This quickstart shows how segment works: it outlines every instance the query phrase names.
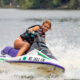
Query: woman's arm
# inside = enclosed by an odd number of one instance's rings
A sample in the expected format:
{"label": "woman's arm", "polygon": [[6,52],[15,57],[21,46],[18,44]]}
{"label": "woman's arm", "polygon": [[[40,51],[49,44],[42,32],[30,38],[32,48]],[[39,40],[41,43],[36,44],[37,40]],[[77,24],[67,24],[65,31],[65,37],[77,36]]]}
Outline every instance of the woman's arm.
{"label": "woman's arm", "polygon": [[31,31],[29,32],[36,31],[37,31],[41,28],[38,26],[36,26],[27,30]]}

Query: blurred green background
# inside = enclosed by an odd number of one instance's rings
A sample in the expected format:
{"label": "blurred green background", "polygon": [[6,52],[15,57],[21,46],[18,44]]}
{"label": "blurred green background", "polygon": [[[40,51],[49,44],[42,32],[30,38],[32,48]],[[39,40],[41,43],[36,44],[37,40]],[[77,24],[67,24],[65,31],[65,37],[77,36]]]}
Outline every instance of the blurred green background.
{"label": "blurred green background", "polygon": [[0,8],[14,8],[27,9],[80,9],[80,0],[0,0]]}

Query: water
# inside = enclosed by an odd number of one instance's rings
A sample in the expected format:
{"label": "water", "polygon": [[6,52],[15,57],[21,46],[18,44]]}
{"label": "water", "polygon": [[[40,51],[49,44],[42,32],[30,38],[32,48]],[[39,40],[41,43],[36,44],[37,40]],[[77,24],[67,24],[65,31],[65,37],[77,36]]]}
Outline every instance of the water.
{"label": "water", "polygon": [[80,79],[80,11],[65,11],[47,10],[26,10],[8,9],[0,9],[0,42],[0,50],[4,48],[5,46],[10,45],[8,46],[13,46],[13,43],[16,38],[25,31],[28,27],[36,24],[40,24],[40,26],[45,19],[50,19],[52,23],[52,30],[46,33],[46,41],[47,45],[59,61],[65,68],[66,69],[65,73],[61,75],[58,77],[49,76],[45,77],[46,76],[41,76],[31,70],[27,69],[23,67],[19,67],[11,65],[7,63],[0,62],[0,80],[2,79],[3,80],[22,80],[51,80],[55,79],[53,80],[76,79]]}

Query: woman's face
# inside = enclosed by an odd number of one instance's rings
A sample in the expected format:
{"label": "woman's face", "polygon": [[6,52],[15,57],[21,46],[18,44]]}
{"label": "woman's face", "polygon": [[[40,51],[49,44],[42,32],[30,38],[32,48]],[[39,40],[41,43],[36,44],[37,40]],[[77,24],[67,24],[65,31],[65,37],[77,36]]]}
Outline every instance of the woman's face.
{"label": "woman's face", "polygon": [[50,28],[50,27],[48,23],[44,23],[42,26],[43,32],[47,32]]}

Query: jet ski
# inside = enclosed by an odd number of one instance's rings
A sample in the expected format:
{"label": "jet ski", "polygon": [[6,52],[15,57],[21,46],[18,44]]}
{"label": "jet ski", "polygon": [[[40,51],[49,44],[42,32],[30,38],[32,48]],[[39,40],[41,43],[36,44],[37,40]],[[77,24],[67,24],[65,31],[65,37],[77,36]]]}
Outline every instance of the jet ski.
{"label": "jet ski", "polygon": [[[22,56],[16,57],[17,54],[19,50],[12,48],[14,47],[9,46],[5,47],[1,52],[0,61],[4,61],[10,63],[17,63],[22,64],[20,63],[28,64],[26,66],[32,67],[31,66],[33,67],[33,65],[36,69],[48,71],[46,72],[51,73],[49,72],[54,73],[58,75],[64,72],[65,70],[65,69],[58,61],[54,56],[46,45],[44,41],[40,36],[39,34],[36,34],[37,37],[35,38],[34,42],[31,47],[29,51],[24,53]],[[33,33],[30,35],[35,35]]]}

